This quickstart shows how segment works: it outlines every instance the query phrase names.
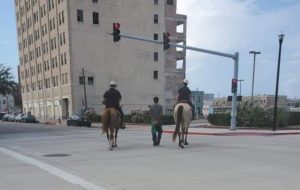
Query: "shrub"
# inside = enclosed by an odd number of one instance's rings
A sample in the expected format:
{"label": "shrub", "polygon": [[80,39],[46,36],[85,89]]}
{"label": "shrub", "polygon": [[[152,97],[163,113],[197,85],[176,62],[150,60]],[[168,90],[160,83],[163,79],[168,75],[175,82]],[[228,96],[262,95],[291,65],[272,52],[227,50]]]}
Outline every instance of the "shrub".
{"label": "shrub", "polygon": [[230,124],[230,120],[231,118],[230,113],[212,113],[214,114],[209,114],[207,119],[208,119],[209,122],[213,125],[229,126]]}
{"label": "shrub", "polygon": [[162,121],[163,125],[171,125],[175,124],[174,117],[171,115],[163,115],[162,117]]}
{"label": "shrub", "polygon": [[131,119],[131,115],[129,114],[124,115],[124,119],[123,117],[125,123],[131,123],[132,122]]}
{"label": "shrub", "polygon": [[291,125],[300,125],[300,112],[289,112],[288,124]]}
{"label": "shrub", "polygon": [[246,102],[247,103],[240,104],[238,108],[237,115],[237,124],[238,126],[247,127],[267,127],[271,125],[272,121],[272,115],[269,113],[264,109],[262,107],[256,106],[252,106]]}
{"label": "shrub", "polygon": [[[237,119],[237,124],[238,126],[247,127],[269,127],[271,128],[273,124],[273,118],[274,110],[273,108],[267,109],[265,109],[259,106],[252,105],[247,102],[243,103],[242,103],[238,106]],[[280,127],[287,127],[288,125],[288,119],[289,113],[285,110],[287,109],[279,108],[277,110],[277,126]]]}
{"label": "shrub", "polygon": [[90,113],[92,114],[87,114],[87,117],[93,122],[101,122],[101,116],[99,114],[95,113]]}
{"label": "shrub", "polygon": [[[276,121],[277,123],[277,127],[286,127],[290,124],[288,122],[289,114],[286,109],[280,108],[278,108],[277,111],[277,117]],[[272,108],[268,109],[267,111],[272,119],[272,123],[271,121],[269,127],[272,127],[273,123],[274,113],[274,109]]]}

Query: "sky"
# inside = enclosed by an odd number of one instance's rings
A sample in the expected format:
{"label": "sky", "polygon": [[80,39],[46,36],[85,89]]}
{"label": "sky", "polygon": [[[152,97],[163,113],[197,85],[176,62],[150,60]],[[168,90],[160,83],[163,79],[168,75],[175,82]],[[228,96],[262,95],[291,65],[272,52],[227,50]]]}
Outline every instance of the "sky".
{"label": "sky", "polygon": [[[259,51],[263,53],[256,56],[255,76],[254,87],[254,95],[261,95],[266,94],[271,95],[275,95],[276,78],[279,44],[278,39],[278,35],[282,33],[285,35],[282,46],[282,50],[280,70],[279,91],[279,95],[286,95],[290,98],[300,98],[300,0],[178,0],[177,13],[187,15],[187,45],[200,48],[232,54],[239,51],[239,79],[243,79],[241,91],[242,95],[247,96],[251,95],[253,66],[253,55],[248,54],[250,50]],[[191,90],[200,90],[206,93],[214,93],[216,97],[224,97],[230,95],[231,91],[231,80],[233,77],[233,59],[187,50],[187,70],[186,74]],[[0,62],[10,66],[16,76],[19,61],[18,57],[15,13],[13,0],[0,0]]]}
{"label": "sky", "polygon": [[[239,51],[239,79],[243,80],[241,90],[242,95],[248,96],[251,95],[252,86],[253,64],[253,54],[249,54],[250,50],[259,51],[262,53],[256,56],[254,88],[254,95],[264,95],[262,94],[274,95],[275,91],[279,49],[278,35],[282,33],[285,35],[282,45],[279,85],[279,95],[286,95],[290,98],[300,98],[300,0],[192,0],[178,0],[177,13],[187,15],[187,45],[195,47],[233,54]],[[194,89],[202,90],[207,93],[214,93],[216,98],[230,95],[231,91],[231,81],[233,74],[234,63],[232,59],[193,51],[187,51],[187,77],[190,82],[190,89]]]}

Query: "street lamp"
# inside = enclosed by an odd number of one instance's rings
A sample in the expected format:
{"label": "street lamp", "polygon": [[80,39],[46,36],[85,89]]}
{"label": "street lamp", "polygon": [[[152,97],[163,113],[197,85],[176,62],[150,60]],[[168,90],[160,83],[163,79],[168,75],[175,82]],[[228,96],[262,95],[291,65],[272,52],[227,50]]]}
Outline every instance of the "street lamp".
{"label": "street lamp", "polygon": [[242,83],[244,80],[245,79],[242,79],[238,80],[238,81],[240,85],[240,90],[239,95],[241,96]]}
{"label": "street lamp", "polygon": [[280,34],[279,36],[278,34],[279,44],[279,53],[278,58],[277,75],[276,83],[275,100],[274,109],[273,126],[273,131],[276,131],[276,127],[277,111],[277,106],[278,94],[279,78],[280,69],[281,53],[281,49],[284,36],[284,34]]}
{"label": "street lamp", "polygon": [[255,69],[255,66],[256,54],[261,54],[261,52],[257,51],[249,51],[249,54],[253,54],[254,55],[253,68],[252,82],[252,86],[251,99],[251,105],[253,105],[253,98],[254,84]]}

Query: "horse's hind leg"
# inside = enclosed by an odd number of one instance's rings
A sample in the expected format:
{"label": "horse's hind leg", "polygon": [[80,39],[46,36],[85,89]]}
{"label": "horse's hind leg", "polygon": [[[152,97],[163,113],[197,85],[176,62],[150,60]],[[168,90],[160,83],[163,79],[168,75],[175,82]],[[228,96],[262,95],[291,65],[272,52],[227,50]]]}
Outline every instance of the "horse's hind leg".
{"label": "horse's hind leg", "polygon": [[183,144],[182,144],[184,140],[183,141],[184,137],[183,139],[184,135],[183,137],[184,132],[182,130],[178,133],[179,141],[179,147],[184,148]]}
{"label": "horse's hind leg", "polygon": [[109,146],[110,150],[113,150],[114,146],[114,131],[112,127],[110,129],[110,136],[109,134],[110,142],[110,148]]}
{"label": "horse's hind leg", "polygon": [[114,143],[114,147],[118,147],[117,144],[117,140],[118,128],[116,129],[115,130]]}
{"label": "horse's hind leg", "polygon": [[109,132],[107,128],[106,131],[107,139],[109,142]]}
{"label": "horse's hind leg", "polygon": [[188,145],[187,139],[188,131],[188,127],[185,131],[185,136],[184,145]]}

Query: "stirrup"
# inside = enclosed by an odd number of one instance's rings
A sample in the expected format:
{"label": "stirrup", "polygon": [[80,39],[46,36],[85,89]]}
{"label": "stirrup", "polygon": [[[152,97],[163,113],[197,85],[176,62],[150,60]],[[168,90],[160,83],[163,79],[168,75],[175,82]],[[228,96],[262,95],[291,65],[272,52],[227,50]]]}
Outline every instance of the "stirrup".
{"label": "stirrup", "polygon": [[120,127],[121,129],[125,129],[126,127],[127,126],[123,123],[121,123]]}

